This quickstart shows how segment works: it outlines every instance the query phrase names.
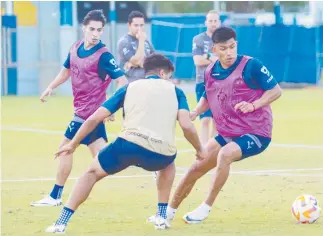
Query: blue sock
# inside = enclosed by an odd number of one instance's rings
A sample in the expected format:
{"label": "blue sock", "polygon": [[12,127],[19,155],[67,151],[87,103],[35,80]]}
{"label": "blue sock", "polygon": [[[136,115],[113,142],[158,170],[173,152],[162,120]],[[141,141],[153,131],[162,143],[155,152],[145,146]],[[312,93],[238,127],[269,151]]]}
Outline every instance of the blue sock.
{"label": "blue sock", "polygon": [[74,212],[74,211],[66,207],[64,207],[61,212],[61,214],[59,218],[56,222],[56,225],[67,225],[67,224]]}
{"label": "blue sock", "polygon": [[55,184],[55,185],[51,193],[50,192],[50,196],[54,199],[61,199],[62,194],[64,186],[60,186]]}
{"label": "blue sock", "polygon": [[167,218],[167,212],[166,214],[168,203],[158,203],[158,211],[157,216],[159,216],[165,219]]}

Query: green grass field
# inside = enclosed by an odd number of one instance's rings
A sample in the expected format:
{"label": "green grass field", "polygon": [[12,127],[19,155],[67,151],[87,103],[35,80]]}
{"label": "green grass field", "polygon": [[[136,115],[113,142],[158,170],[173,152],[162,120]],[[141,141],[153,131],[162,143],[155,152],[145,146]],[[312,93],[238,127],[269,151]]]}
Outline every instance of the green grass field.
{"label": "green grass field", "polygon": [[[67,230],[67,235],[109,235],[118,236],[165,235],[169,236],[182,235],[213,235],[246,235],[250,236],[269,235],[279,236],[298,235],[323,235],[323,219],[319,219],[314,225],[297,225],[290,213],[291,204],[296,197],[304,193],[313,194],[323,203],[323,90],[315,89],[311,90],[286,90],[282,98],[273,105],[275,121],[272,145],[261,155],[233,164],[232,174],[216,202],[215,206],[208,219],[202,225],[185,225],[181,219],[184,214],[199,205],[206,195],[210,180],[210,175],[204,176],[197,184],[190,195],[181,206],[170,230],[157,232],[152,225],[145,222],[146,218],[156,212],[156,188],[152,174],[137,168],[130,168],[112,178],[105,179],[96,185],[89,198],[74,215]],[[61,207],[51,208],[31,208],[28,203],[39,199],[50,192],[54,182],[58,162],[54,160],[54,153],[72,116],[72,99],[68,97],[52,97],[46,104],[41,104],[37,97],[2,97],[2,229],[2,235],[46,235],[45,228],[53,223],[59,215]],[[74,159],[74,167],[70,179],[65,186],[63,200],[65,201],[71,191],[76,178],[84,172],[91,161],[90,152],[84,147],[80,147],[76,152]],[[178,170],[174,188],[185,168],[195,160],[192,152],[181,152],[176,161]],[[112,140],[119,130],[121,122],[119,113],[116,122],[107,124],[107,130]],[[177,143],[179,151],[193,148],[185,141],[179,139]],[[194,97],[192,93],[189,97],[191,108],[196,105]],[[178,128],[176,137],[183,137],[181,132]]]}

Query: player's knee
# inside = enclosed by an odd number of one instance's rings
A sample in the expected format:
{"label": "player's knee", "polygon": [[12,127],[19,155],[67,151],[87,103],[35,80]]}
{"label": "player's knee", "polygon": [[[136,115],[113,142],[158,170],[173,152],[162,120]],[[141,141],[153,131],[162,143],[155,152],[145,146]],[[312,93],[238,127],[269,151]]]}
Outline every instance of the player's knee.
{"label": "player's knee", "polygon": [[194,164],[193,164],[189,170],[188,173],[189,175],[193,175],[194,174],[200,172],[200,167],[198,165]]}
{"label": "player's knee", "polygon": [[95,175],[95,169],[91,166],[90,166],[85,173],[87,175]]}
{"label": "player's knee", "polygon": [[101,178],[98,171],[96,171],[98,170],[92,167],[89,167],[87,171],[86,170],[85,175],[92,179],[92,178],[96,180],[97,181]]}
{"label": "player's knee", "polygon": [[108,175],[105,171],[101,166],[98,160],[96,158],[91,165],[89,167],[86,173],[89,175],[94,176],[95,176],[96,179],[99,180]]}
{"label": "player's knee", "polygon": [[218,158],[217,162],[218,160],[218,167],[222,167],[228,165],[229,165],[233,162],[232,157],[233,159],[233,151],[229,148],[226,146],[225,146],[221,148],[219,152]]}
{"label": "player's knee", "polygon": [[202,176],[203,176],[206,171],[205,170],[202,165],[199,165],[195,163],[189,170],[188,172],[188,176],[190,176],[190,179],[196,180]]}

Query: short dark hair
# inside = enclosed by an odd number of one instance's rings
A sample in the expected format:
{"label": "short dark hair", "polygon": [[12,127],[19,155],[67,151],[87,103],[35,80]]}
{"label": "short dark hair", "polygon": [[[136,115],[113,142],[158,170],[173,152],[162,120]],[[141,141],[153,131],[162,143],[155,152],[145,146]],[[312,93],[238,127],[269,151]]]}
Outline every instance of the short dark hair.
{"label": "short dark hair", "polygon": [[154,72],[162,69],[168,72],[174,72],[174,66],[172,62],[168,58],[161,54],[153,53],[145,58],[144,60],[143,67],[145,71],[146,75],[149,72]]}
{"label": "short dark hair", "polygon": [[131,24],[134,18],[141,18],[145,19],[145,17],[143,13],[139,11],[133,11],[129,14],[128,19],[128,23]]}
{"label": "short dark hair", "polygon": [[98,10],[93,10],[89,11],[85,17],[84,17],[83,21],[83,25],[88,25],[90,21],[98,21],[102,22],[103,26],[104,26],[106,22],[106,18],[104,14],[102,9]]}
{"label": "short dark hair", "polygon": [[212,36],[212,40],[214,44],[219,43],[225,42],[232,38],[235,40],[236,40],[236,34],[234,30],[232,28],[228,27],[220,27],[213,32]]}

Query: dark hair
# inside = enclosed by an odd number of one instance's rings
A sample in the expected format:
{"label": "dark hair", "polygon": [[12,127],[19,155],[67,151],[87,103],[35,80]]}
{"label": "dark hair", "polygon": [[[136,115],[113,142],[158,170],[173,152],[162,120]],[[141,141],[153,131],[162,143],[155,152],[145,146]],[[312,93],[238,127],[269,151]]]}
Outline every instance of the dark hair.
{"label": "dark hair", "polygon": [[218,43],[222,43],[227,41],[232,38],[235,40],[236,40],[236,34],[234,30],[232,28],[228,27],[220,27],[213,32],[212,36],[212,40],[214,44]]}
{"label": "dark hair", "polygon": [[168,72],[174,72],[174,67],[172,62],[166,57],[161,54],[153,53],[145,58],[144,60],[143,67],[145,71],[146,75],[148,72],[152,72],[163,69],[164,70]]}
{"label": "dark hair", "polygon": [[88,25],[90,21],[98,21],[102,22],[103,26],[104,26],[106,22],[106,18],[103,12],[103,10],[91,10],[91,12],[90,10],[84,18],[83,21],[83,25]]}
{"label": "dark hair", "polygon": [[128,23],[131,24],[134,18],[141,18],[145,19],[145,18],[144,14],[138,11],[133,11],[129,14],[128,19]]}

